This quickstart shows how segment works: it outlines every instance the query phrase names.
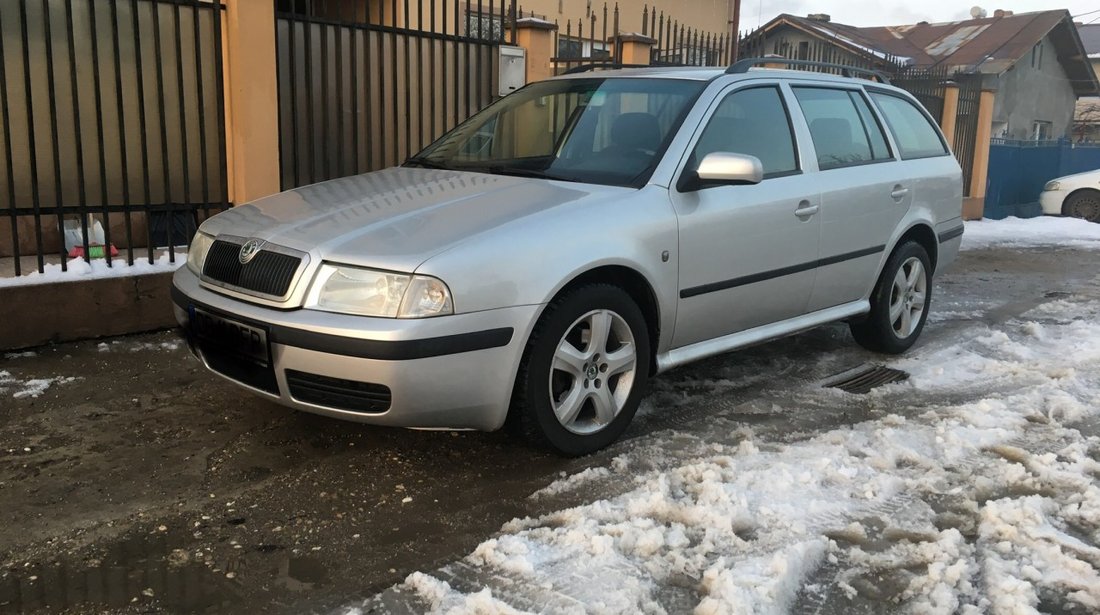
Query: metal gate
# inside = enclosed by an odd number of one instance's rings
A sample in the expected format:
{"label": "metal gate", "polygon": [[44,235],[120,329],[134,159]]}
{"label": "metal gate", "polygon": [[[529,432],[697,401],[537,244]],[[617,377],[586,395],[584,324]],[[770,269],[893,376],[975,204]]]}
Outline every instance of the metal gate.
{"label": "metal gate", "polygon": [[927,68],[907,67],[899,70],[891,76],[892,84],[907,91],[920,101],[937,123],[941,123],[944,109],[946,83],[950,79],[946,67],[935,67]]}
{"label": "metal gate", "polygon": [[959,162],[963,172],[963,183],[964,195],[971,195],[971,181],[974,169],[974,156],[977,145],[977,136],[979,120],[979,110],[982,86],[982,79],[980,74],[956,74],[953,78],[959,87],[957,114],[954,144],[954,153]]}
{"label": "metal gate", "polygon": [[493,100],[497,46],[505,40],[514,9],[501,1],[453,3],[419,0],[413,6],[406,0],[399,6],[396,0],[357,4],[349,2],[322,3],[280,0],[276,16],[281,184],[285,189],[399,164]]}
{"label": "metal gate", "polygon": [[202,0],[21,0],[0,2],[0,225],[0,277],[32,270],[43,272],[47,264],[56,263],[67,270],[66,233],[87,259],[100,254],[112,265],[112,245],[125,250],[125,260],[132,265],[137,247],[152,264],[156,246],[166,246],[171,261],[177,259],[173,247],[187,244],[198,221],[228,206],[222,72],[221,2]]}

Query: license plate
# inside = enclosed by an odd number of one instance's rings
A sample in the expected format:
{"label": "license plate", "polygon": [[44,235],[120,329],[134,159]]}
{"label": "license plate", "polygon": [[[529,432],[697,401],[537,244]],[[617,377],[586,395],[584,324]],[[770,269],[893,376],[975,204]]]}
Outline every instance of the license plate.
{"label": "license plate", "polygon": [[213,346],[222,351],[264,366],[270,365],[270,351],[267,338],[267,331],[261,328],[248,325],[193,307],[191,311],[191,328],[196,339],[202,345]]}

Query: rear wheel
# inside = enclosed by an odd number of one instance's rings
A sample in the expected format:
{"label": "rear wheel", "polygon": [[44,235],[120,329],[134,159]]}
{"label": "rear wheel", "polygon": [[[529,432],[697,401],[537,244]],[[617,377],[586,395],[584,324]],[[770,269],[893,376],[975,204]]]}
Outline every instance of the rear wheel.
{"label": "rear wheel", "polygon": [[1066,199],[1063,205],[1063,214],[1067,216],[1084,219],[1093,222],[1100,222],[1100,191],[1092,190],[1082,190],[1069,195]]}
{"label": "rear wheel", "polygon": [[573,456],[588,454],[608,445],[620,436],[636,413],[648,379],[649,365],[649,338],[645,320],[640,309],[625,291],[611,285],[594,284],[571,291],[550,304],[532,334],[517,380],[512,417],[524,435],[563,454]]}
{"label": "rear wheel", "polygon": [[916,242],[908,241],[897,248],[887,262],[871,296],[871,310],[865,320],[851,323],[850,328],[855,339],[862,346],[870,350],[892,354],[902,353],[913,345],[921,333],[927,317],[931,296],[931,271],[930,260],[926,250]]}

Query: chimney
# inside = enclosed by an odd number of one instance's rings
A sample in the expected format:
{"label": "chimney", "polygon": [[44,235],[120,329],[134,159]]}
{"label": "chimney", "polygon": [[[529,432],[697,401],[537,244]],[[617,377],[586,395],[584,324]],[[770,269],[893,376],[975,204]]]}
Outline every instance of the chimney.
{"label": "chimney", "polygon": [[807,14],[807,19],[815,21],[825,22],[829,22],[832,20],[830,14],[820,13]]}
{"label": "chimney", "polygon": [[994,17],[999,18],[1010,16],[1014,14],[1011,10],[996,9],[994,12]]}

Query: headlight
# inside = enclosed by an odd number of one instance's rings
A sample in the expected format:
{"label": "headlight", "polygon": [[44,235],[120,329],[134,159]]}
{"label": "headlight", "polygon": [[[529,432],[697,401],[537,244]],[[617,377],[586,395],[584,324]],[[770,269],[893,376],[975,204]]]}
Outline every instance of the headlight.
{"label": "headlight", "polygon": [[201,232],[196,232],[188,249],[187,258],[187,266],[197,275],[201,275],[205,259],[214,239],[213,237]]}
{"label": "headlight", "polygon": [[1046,191],[1056,191],[1061,189],[1059,181],[1053,180],[1055,181],[1050,181],[1045,184],[1043,190]]}
{"label": "headlight", "polygon": [[419,318],[452,314],[453,306],[449,290],[441,280],[426,276],[418,276],[326,263],[321,266],[313,281],[306,300],[306,308],[333,312],[392,318]]}

